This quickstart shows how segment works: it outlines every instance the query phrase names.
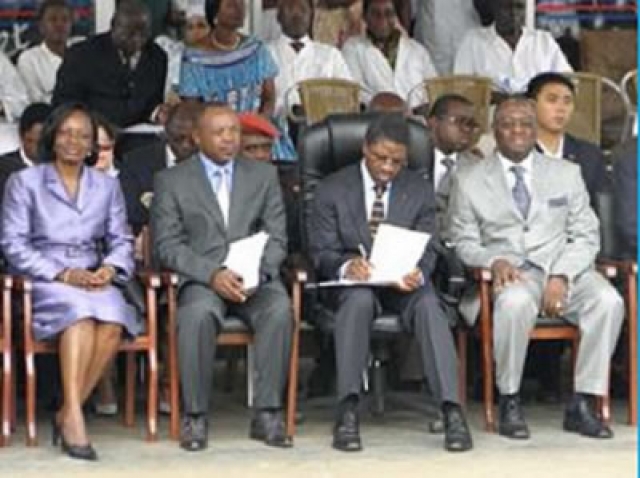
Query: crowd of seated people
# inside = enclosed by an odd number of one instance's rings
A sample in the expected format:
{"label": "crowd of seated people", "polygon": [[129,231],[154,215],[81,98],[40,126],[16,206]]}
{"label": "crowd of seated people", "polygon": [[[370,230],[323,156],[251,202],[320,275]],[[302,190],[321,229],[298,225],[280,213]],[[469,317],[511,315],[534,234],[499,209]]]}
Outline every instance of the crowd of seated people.
{"label": "crowd of seated people", "polygon": [[[228,314],[241,317],[253,331],[256,369],[254,407],[248,436],[273,447],[291,448],[283,413],[293,327],[292,309],[282,272],[292,253],[302,256],[311,276],[320,280],[368,281],[374,267],[367,258],[382,222],[434,235],[418,264],[393,286],[336,289],[325,299],[335,318],[333,334],[337,387],[332,446],[339,451],[359,451],[363,372],[369,359],[371,323],[382,309],[396,313],[412,341],[399,359],[418,368],[407,372],[425,380],[440,409],[446,451],[461,452],[474,448],[458,384],[457,358],[449,315],[437,291],[448,283],[435,266],[443,251],[465,267],[490,269],[493,277],[494,356],[499,397],[499,434],[516,440],[530,437],[520,399],[530,331],[539,314],[566,319],[581,330],[574,391],[566,409],[562,428],[588,437],[611,438],[614,431],[596,411],[596,398],[607,396],[608,372],[625,313],[621,295],[594,269],[600,245],[598,200],[608,186],[605,156],[598,146],[568,134],[567,127],[574,112],[576,88],[564,73],[573,71],[550,33],[524,28],[523,0],[473,1],[476,10],[448,10],[435,0],[412,22],[408,0],[265,0],[278,26],[269,39],[242,32],[246,17],[244,0],[192,0],[185,12],[185,39],[153,39],[151,10],[140,0],[118,1],[109,31],[71,43],[72,13],[66,0],[44,0],[36,17],[43,41],[21,53],[16,65],[0,54],[0,109],[7,121],[18,121],[20,148],[0,158],[0,244],[6,272],[28,276],[33,282],[33,334],[37,340],[58,340],[61,398],[51,422],[55,441],[69,457],[95,461],[98,455],[89,436],[84,405],[94,397],[96,413],[110,416],[118,411],[114,358],[120,341],[141,332],[135,310],[121,291],[146,251],[154,257],[149,266],[175,271],[179,278],[177,301],[177,343],[182,417],[179,446],[193,452],[208,447],[210,402],[217,337]],[[284,98],[300,81],[317,78],[341,79],[358,83],[369,118],[359,160],[322,180],[311,198],[300,198],[296,143],[304,139],[290,135]],[[424,80],[452,73],[491,77],[496,109],[489,133],[497,148],[484,156],[475,145],[480,129],[474,103],[463,95],[447,94],[432,100],[420,86]],[[635,259],[637,146],[634,137],[613,151],[615,225],[622,243],[618,258]],[[225,264],[230,244],[262,230],[268,234],[256,287],[245,288],[244,278]],[[449,31],[430,35],[425,11],[441,12],[466,31],[452,51]],[[430,146],[424,153],[425,169],[412,171],[409,161],[411,123],[419,123]],[[116,149],[128,126],[155,122],[162,133],[146,135],[143,145],[122,151]],[[473,326],[479,312],[474,284],[465,284],[458,315]],[[320,36],[324,14],[345,17],[336,39]],[[547,373],[561,358],[562,348],[532,353]],[[161,386],[161,410],[169,411],[168,388]],[[299,206],[303,200],[310,202],[305,220]],[[539,378],[543,384],[552,382],[544,372]]]}

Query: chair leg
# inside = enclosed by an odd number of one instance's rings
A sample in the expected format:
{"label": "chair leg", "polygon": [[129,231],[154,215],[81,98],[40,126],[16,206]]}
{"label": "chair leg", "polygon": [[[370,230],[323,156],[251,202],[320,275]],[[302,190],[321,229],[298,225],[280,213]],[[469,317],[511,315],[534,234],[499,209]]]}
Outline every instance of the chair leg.
{"label": "chair leg", "polygon": [[252,409],[254,401],[254,385],[255,357],[254,348],[253,344],[247,344],[246,351],[247,357],[246,364],[247,386],[247,407]]}
{"label": "chair leg", "polygon": [[175,308],[176,300],[174,287],[169,287],[167,291],[168,299],[168,356],[170,399],[170,438],[173,440],[178,440],[180,435],[180,426],[179,422],[180,412],[178,359],[176,321],[175,315],[176,313]]}
{"label": "chair leg", "polygon": [[151,348],[148,352],[148,386],[147,409],[147,441],[157,441],[157,427],[158,405],[158,375],[157,352],[155,348]]}
{"label": "chair leg", "polygon": [[136,370],[136,365],[135,361],[136,357],[136,352],[126,352],[126,362],[125,407],[124,424],[128,427],[133,427],[135,423],[135,392]]}
{"label": "chair leg", "polygon": [[386,370],[384,364],[381,360],[374,358],[372,366],[372,374],[371,379],[372,385],[371,390],[372,394],[371,411],[374,416],[380,416],[384,415],[385,409],[384,394],[386,387]]}
{"label": "chair leg", "polygon": [[456,332],[458,355],[458,391],[460,404],[464,407],[466,406],[467,390],[466,391],[467,375],[467,334],[466,330],[459,328]]}
{"label": "chair leg", "polygon": [[27,446],[37,446],[37,434],[36,411],[36,381],[34,357],[33,352],[28,352],[25,354],[26,378],[26,408],[27,430],[27,435],[26,442]]}
{"label": "chair leg", "polygon": [[5,352],[5,357],[3,365],[3,376],[2,399],[2,432],[0,442],[0,446],[8,446],[10,441],[11,429],[11,424],[13,412],[12,400],[13,388],[11,352]]}
{"label": "chair leg", "polygon": [[628,371],[629,394],[628,401],[628,421],[629,425],[635,426],[637,422],[637,352],[637,282],[635,272],[632,270],[628,277],[626,294],[628,329],[628,358],[629,362]]}
{"label": "chair leg", "polygon": [[293,289],[293,302],[292,304],[294,317],[289,367],[287,398],[286,429],[287,435],[292,442],[295,434],[295,421],[297,402],[299,363],[300,331],[300,324],[302,319],[301,288],[296,285]]}
{"label": "chair leg", "polygon": [[483,394],[485,422],[485,429],[489,432],[495,432],[494,399],[494,379],[493,356],[493,338],[491,322],[491,300],[488,283],[482,282],[480,288],[482,306],[480,313],[480,333],[482,353]]}

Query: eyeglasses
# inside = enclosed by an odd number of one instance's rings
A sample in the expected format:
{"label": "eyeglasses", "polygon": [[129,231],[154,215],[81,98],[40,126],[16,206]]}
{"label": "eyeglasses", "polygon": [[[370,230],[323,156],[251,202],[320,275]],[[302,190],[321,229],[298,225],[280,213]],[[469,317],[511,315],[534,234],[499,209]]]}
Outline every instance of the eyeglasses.
{"label": "eyeglasses", "polygon": [[394,169],[398,169],[402,167],[406,164],[406,157],[392,157],[380,154],[370,149],[368,151],[371,158],[374,162],[384,165],[390,164]]}
{"label": "eyeglasses", "polygon": [[478,130],[480,126],[473,117],[467,116],[443,115],[438,117],[438,119],[449,122],[451,124],[463,129]]}

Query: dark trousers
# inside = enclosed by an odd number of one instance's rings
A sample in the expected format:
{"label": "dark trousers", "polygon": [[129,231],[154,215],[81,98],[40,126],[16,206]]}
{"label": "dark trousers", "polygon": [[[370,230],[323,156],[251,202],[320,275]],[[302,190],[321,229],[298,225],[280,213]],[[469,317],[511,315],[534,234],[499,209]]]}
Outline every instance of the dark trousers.
{"label": "dark trousers", "polygon": [[180,291],[177,314],[178,358],[181,380],[181,389],[185,414],[208,413],[213,374],[217,336],[227,315],[233,315],[245,321],[254,333],[255,363],[255,407],[260,408],[278,408],[282,406],[282,393],[286,382],[290,353],[292,326],[292,317],[290,300],[282,284],[276,280],[259,287],[253,295],[243,304],[233,304],[225,301],[210,289],[198,284],[187,285]]}
{"label": "dark trousers", "polygon": [[404,294],[391,289],[357,287],[343,289],[336,294],[335,330],[334,329],[338,382],[338,399],[341,400],[351,394],[359,394],[361,389],[362,374],[366,367],[370,351],[371,326],[374,318],[383,311],[400,314],[401,321],[407,332],[413,334],[419,345],[423,365],[427,380],[436,400],[459,403],[457,384],[457,359],[452,335],[447,318],[431,285],[427,284],[412,293]]}

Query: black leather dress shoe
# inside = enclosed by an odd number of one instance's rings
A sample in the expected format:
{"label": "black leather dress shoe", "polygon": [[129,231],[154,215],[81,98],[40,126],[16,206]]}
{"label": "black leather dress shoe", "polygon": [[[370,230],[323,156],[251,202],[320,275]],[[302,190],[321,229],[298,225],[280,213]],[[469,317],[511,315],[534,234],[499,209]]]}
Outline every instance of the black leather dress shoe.
{"label": "black leather dress shoe", "polygon": [[250,438],[257,440],[262,441],[269,446],[284,448],[288,448],[293,446],[291,438],[287,436],[281,411],[259,410],[251,421],[250,430]]}
{"label": "black leather dress shoe", "polygon": [[530,435],[518,397],[514,395],[500,396],[499,411],[499,434],[514,439],[528,439]]}
{"label": "black leather dress shoe", "polygon": [[341,414],[334,425],[333,436],[333,442],[332,447],[338,450],[350,452],[363,450],[359,432],[359,421],[357,411],[354,409],[345,409]]}
{"label": "black leather dress shoe", "polygon": [[205,415],[199,416],[187,416],[183,418],[181,429],[180,447],[188,451],[200,451],[205,449],[208,444],[208,423]]}
{"label": "black leather dress shoe", "polygon": [[581,435],[594,438],[608,439],[613,437],[613,431],[601,420],[595,414],[593,401],[583,396],[575,397],[566,410],[563,425],[564,430],[581,434]]}
{"label": "black leather dress shoe", "polygon": [[470,450],[473,446],[471,435],[464,415],[462,410],[458,405],[450,408],[444,413],[444,428],[445,438],[444,445],[446,450],[453,452],[460,452]]}

